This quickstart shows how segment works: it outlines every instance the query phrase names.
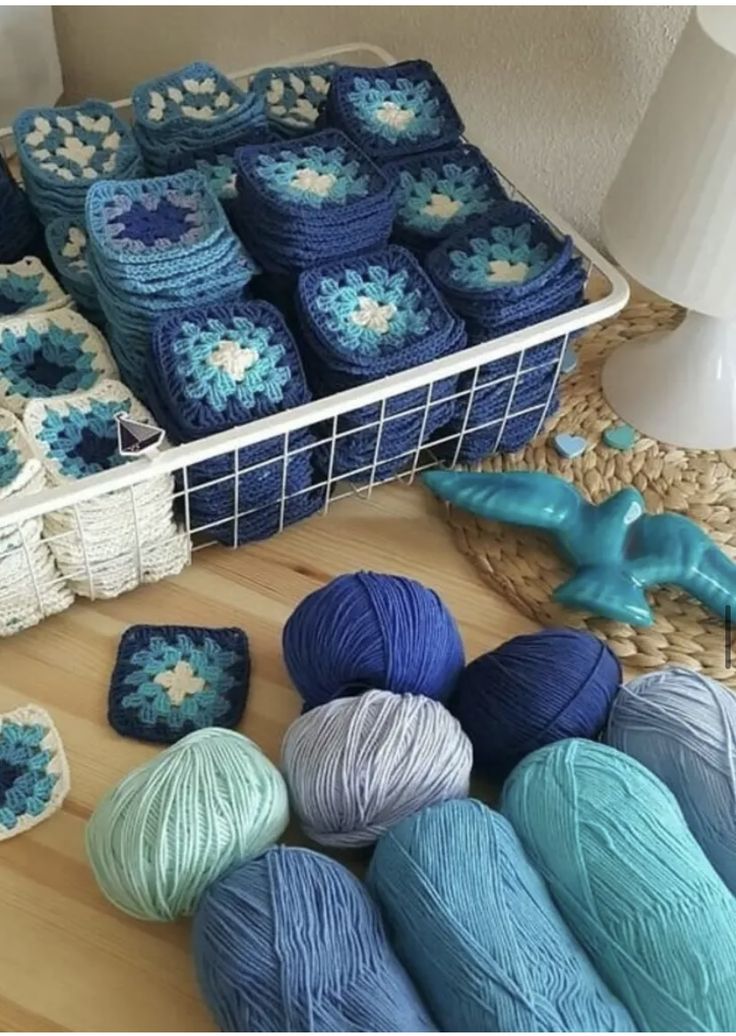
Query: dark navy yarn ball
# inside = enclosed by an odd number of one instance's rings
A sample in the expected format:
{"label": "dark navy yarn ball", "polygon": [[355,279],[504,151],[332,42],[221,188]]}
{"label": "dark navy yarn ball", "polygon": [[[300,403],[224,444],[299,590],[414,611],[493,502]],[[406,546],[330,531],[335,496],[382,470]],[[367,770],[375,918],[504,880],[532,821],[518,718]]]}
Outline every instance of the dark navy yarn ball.
{"label": "dark navy yarn ball", "polygon": [[522,758],[543,745],[570,737],[595,738],[602,729],[621,681],[621,669],[617,658],[605,643],[587,632],[559,627],[516,637],[471,662],[461,675],[450,706],[473,744],[475,762],[495,779],[503,779]]}
{"label": "dark navy yarn ball", "polygon": [[442,701],[451,694],[464,665],[464,650],[455,620],[437,594],[417,581],[404,577],[368,572],[358,572],[340,576],[305,598],[292,613],[283,631],[283,652],[287,669],[308,710],[336,698],[356,694],[367,689],[380,689],[402,694],[421,694]]}

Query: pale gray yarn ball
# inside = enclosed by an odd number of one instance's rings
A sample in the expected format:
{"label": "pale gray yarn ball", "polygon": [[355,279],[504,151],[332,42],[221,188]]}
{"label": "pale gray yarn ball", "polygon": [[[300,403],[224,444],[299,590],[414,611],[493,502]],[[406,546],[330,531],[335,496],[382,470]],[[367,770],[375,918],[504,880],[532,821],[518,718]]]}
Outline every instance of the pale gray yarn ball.
{"label": "pale gray yarn ball", "polygon": [[282,765],[294,807],[306,832],[314,841],[331,846],[361,846],[371,844],[392,825],[430,804],[468,796],[472,758],[472,745],[458,722],[442,704],[425,696],[372,690],[355,697],[337,699],[312,710],[297,719],[287,730],[282,747]]}

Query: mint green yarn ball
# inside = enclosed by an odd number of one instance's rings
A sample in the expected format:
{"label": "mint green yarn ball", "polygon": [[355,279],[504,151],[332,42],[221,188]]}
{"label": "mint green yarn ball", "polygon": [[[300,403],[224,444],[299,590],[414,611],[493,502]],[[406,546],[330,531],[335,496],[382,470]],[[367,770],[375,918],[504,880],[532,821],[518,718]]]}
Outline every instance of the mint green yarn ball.
{"label": "mint green yarn ball", "polygon": [[259,855],[279,838],[288,823],[288,802],[286,786],[279,772],[254,742],[232,730],[209,728],[188,735],[127,776],[104,796],[90,819],[86,831],[86,850],[101,892],[117,907],[138,919],[167,921],[193,913],[203,892],[212,881],[235,864]]}
{"label": "mint green yarn ball", "polygon": [[504,785],[502,810],[515,829],[531,861],[546,882],[561,913],[609,987],[628,1008],[640,1032],[736,1031],[736,901],[704,854],[686,824],[675,797],[657,777],[636,760],[605,745],[572,738],[535,751],[516,767]]}

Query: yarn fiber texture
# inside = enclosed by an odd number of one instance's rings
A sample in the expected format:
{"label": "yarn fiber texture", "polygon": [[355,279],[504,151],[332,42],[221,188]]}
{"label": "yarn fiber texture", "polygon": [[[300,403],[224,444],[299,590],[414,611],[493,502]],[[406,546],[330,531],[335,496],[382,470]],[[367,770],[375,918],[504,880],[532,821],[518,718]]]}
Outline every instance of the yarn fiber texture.
{"label": "yarn fiber texture", "polygon": [[689,827],[712,864],[732,893],[736,894],[736,697],[718,682],[684,667],[673,667],[637,678],[622,687],[614,701],[606,733],[608,744],[634,757],[660,778],[675,795]]}
{"label": "yarn fiber texture", "polygon": [[287,791],[282,777],[254,742],[234,731],[210,728],[192,733],[128,775],[101,800],[86,829],[87,854],[101,890],[114,905],[139,919],[164,921],[192,913],[204,888],[233,865],[261,853],[278,839],[288,822]]}
{"label": "yarn fiber texture", "polygon": [[607,746],[573,738],[538,750],[517,767],[503,788],[503,812],[512,823],[533,865],[545,880],[565,920],[612,991],[620,997],[641,1031],[730,1031],[736,1028],[736,902],[690,833],[675,798],[662,782],[635,760]]}
{"label": "yarn fiber texture", "polygon": [[430,1018],[388,942],[378,911],[360,882],[339,863],[306,849],[277,847],[215,882],[204,894],[194,920],[194,955],[200,987],[214,1018],[223,1031],[294,1032],[435,1031]]}
{"label": "yarn fiber texture", "polygon": [[370,844],[395,823],[430,804],[468,795],[473,748],[460,726],[442,704],[422,696],[373,690],[356,697],[335,700],[301,716],[287,729],[282,750],[282,765],[295,809],[307,834],[319,843],[334,846],[360,846]]}
{"label": "yarn fiber texture", "polygon": [[544,884],[527,859],[509,821],[476,800],[464,800],[432,806],[392,827],[378,842],[368,874],[368,886],[379,901],[393,945],[443,1031],[516,1032],[631,1031],[634,1026],[626,1010],[607,989],[557,911]]}
{"label": "yarn fiber texture", "polygon": [[436,593],[418,582],[404,577],[369,572],[341,575],[303,599],[287,621],[283,633],[283,650],[286,667],[307,708],[322,704],[334,698],[368,688],[383,688],[399,693],[421,694],[440,700],[446,699],[453,689],[464,664],[464,649],[454,618]]}
{"label": "yarn fiber texture", "polygon": [[504,778],[523,757],[543,745],[569,737],[596,737],[605,724],[613,697],[620,686],[621,670],[617,658],[603,642],[586,632],[561,627],[515,637],[470,663],[461,675],[450,706],[473,743],[475,759],[493,778]]}

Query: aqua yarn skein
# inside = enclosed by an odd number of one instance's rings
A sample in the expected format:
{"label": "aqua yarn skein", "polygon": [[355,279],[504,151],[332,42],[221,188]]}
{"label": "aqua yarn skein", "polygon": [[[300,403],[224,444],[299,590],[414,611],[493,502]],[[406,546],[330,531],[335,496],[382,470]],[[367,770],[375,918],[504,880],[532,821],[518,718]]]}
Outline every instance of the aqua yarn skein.
{"label": "aqua yarn skein", "polygon": [[378,912],[362,884],[342,865],[308,849],[277,847],[217,880],[203,895],[194,919],[193,942],[196,968],[202,994],[221,1030],[230,1032],[435,1031],[431,1019],[390,946]]}
{"label": "aqua yarn skein", "polygon": [[644,1031],[731,1031],[736,1029],[736,900],[724,885],[688,829],[674,796],[656,776],[635,760],[603,744],[573,739],[541,748],[518,765],[503,787],[503,812],[512,823],[533,865],[546,881],[558,908],[604,980],[629,1010],[638,1028]]}
{"label": "aqua yarn skein", "polygon": [[337,699],[301,715],[287,730],[282,747],[282,766],[289,788],[292,805],[309,837],[322,844],[343,847],[370,845],[391,825],[431,803],[468,796],[472,760],[472,746],[457,721],[441,703],[422,696],[373,690],[353,698]]}
{"label": "aqua yarn skein", "polygon": [[731,892],[736,894],[736,696],[716,681],[685,667],[672,667],[636,678],[621,688],[614,701],[605,736],[607,743],[635,758],[660,778],[674,794],[691,831]]}
{"label": "aqua yarn skein", "polygon": [[287,621],[283,633],[283,650],[286,667],[307,708],[322,704],[334,698],[368,688],[380,687],[398,693],[422,694],[442,701],[450,694],[464,665],[463,645],[454,618],[436,593],[414,580],[398,576],[367,572],[341,575],[303,599]]}
{"label": "aqua yarn skein", "polygon": [[545,744],[571,737],[596,737],[604,727],[611,703],[621,681],[621,669],[617,658],[603,641],[586,632],[568,628],[554,628],[515,637],[471,662],[462,672],[449,705],[473,743],[475,762],[495,779],[503,779],[524,756]]}
{"label": "aqua yarn skein", "polygon": [[605,986],[558,913],[540,876],[533,870],[508,820],[474,799],[433,805],[392,827],[377,843],[368,874],[368,886],[379,902],[394,947],[443,1031],[515,1032],[520,1031],[632,1031],[633,1024],[627,1012]]}
{"label": "aqua yarn skein", "polygon": [[277,840],[288,823],[288,797],[283,777],[253,741],[232,730],[208,728],[191,733],[128,775],[99,802],[86,827],[86,851],[99,886],[107,898],[120,909],[140,919],[165,921],[192,913],[200,895],[207,885],[232,865],[262,852]]}

